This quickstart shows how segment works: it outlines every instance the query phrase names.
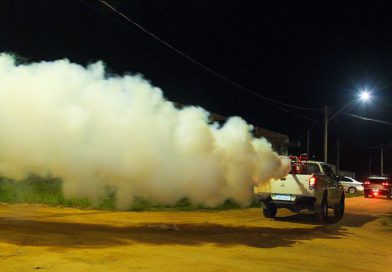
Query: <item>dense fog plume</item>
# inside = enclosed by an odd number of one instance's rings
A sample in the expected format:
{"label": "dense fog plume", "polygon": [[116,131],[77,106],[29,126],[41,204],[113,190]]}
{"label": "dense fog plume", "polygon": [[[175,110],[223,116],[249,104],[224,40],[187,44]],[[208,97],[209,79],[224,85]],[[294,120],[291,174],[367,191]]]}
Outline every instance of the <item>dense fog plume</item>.
{"label": "dense fog plume", "polygon": [[17,180],[25,178],[29,173],[62,178],[65,198],[86,197],[93,201],[99,201],[107,187],[116,188],[117,208],[128,209],[136,196],[165,204],[174,204],[179,198],[188,197],[192,203],[213,206],[221,204],[225,199],[230,198],[244,205],[248,204],[252,195],[252,186],[258,182],[263,182],[286,175],[289,169],[288,162],[279,158],[266,140],[253,138],[250,132],[250,126],[240,117],[230,118],[222,127],[208,122],[208,112],[198,107],[187,107],[180,110],[164,98],[161,89],[153,86],[139,75],[128,75],[121,77],[106,77],[103,63],[98,62],[86,68],[65,60],[15,65],[13,57],[3,53],[0,57],[0,175]]}

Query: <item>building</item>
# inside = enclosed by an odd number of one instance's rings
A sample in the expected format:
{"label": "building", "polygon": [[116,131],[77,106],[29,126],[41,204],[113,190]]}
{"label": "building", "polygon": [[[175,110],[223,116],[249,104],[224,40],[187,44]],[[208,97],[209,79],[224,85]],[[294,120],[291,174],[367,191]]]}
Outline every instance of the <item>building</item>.
{"label": "building", "polygon": [[289,137],[286,135],[278,133],[273,131],[258,127],[255,127],[253,133],[257,138],[263,137],[267,139],[272,145],[273,150],[279,154],[280,155],[288,155]]}
{"label": "building", "polygon": [[[266,140],[272,144],[272,149],[280,155],[288,155],[289,137],[286,135],[275,132],[270,130],[255,126],[252,132],[255,137],[260,138],[262,137],[268,139]],[[215,113],[211,113],[210,116],[210,121],[224,122],[227,118],[223,116],[219,115]]]}
{"label": "building", "polygon": [[[286,135],[282,134],[263,128],[254,126],[254,128],[252,132],[254,136],[255,137],[260,138],[262,137],[272,144],[272,147],[274,151],[280,155],[288,155],[289,137]],[[210,112],[210,114],[209,118],[210,122],[217,122],[221,124],[222,124],[226,121],[227,117],[214,113]],[[179,103],[174,103],[175,107],[179,109],[181,109],[186,106]]]}

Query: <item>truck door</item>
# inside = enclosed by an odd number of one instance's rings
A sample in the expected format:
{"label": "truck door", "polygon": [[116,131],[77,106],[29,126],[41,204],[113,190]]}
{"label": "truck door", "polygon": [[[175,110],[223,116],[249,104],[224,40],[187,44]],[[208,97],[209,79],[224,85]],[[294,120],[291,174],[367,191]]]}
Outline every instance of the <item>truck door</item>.
{"label": "truck door", "polygon": [[334,205],[339,204],[340,200],[340,191],[338,181],[333,169],[330,165],[324,164],[322,165],[325,175],[327,176],[328,182],[328,201],[329,205]]}

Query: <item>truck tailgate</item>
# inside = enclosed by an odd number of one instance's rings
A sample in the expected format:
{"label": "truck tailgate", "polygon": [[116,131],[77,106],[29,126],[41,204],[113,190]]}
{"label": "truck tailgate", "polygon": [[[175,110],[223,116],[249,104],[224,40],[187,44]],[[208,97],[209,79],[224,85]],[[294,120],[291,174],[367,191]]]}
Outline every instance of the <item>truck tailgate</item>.
{"label": "truck tailgate", "polygon": [[311,175],[299,175],[301,174],[296,175],[289,174],[285,178],[281,179],[274,179],[269,182],[258,185],[260,186],[255,186],[254,191],[257,194],[266,193],[286,195],[314,196],[314,191],[309,189],[309,185],[308,181]]}

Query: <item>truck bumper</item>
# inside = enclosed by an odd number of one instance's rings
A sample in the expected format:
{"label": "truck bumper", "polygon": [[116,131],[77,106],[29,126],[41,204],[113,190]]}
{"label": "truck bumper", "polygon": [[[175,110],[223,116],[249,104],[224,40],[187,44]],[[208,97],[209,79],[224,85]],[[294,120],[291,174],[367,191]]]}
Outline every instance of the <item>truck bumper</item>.
{"label": "truck bumper", "polygon": [[263,208],[268,208],[268,206],[272,204],[276,206],[278,208],[286,208],[292,211],[298,212],[298,211],[306,209],[311,210],[313,210],[314,203],[317,199],[314,197],[307,196],[291,195],[296,197],[294,201],[277,200],[273,200],[271,196],[271,194],[265,194],[261,193],[256,195],[256,200],[260,202]]}

